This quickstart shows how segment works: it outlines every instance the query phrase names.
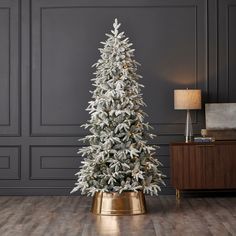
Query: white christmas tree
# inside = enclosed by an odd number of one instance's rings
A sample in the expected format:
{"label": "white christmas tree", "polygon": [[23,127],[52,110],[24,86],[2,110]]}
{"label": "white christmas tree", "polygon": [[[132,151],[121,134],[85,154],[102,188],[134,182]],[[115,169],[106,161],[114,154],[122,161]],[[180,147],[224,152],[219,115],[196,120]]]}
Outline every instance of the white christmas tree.
{"label": "white christmas tree", "polygon": [[92,116],[83,126],[90,131],[90,135],[80,139],[90,145],[81,148],[78,153],[86,156],[78,173],[76,173],[78,179],[71,193],[80,190],[82,194],[93,195],[97,192],[105,192],[142,191],[146,193],[158,195],[160,190],[160,185],[164,183],[162,174],[158,168],[161,164],[154,156],[156,147],[147,144],[149,138],[156,136],[148,132],[150,125],[143,120],[146,114],[142,109],[145,104],[142,99],[141,88],[143,85],[137,83],[142,76],[137,74],[137,66],[140,64],[134,60],[134,49],[131,49],[132,43],[129,43],[129,38],[125,37],[123,32],[118,31],[120,25],[116,18],[111,33],[105,35],[109,37],[105,42],[101,42],[105,48],[100,48],[101,58],[92,66],[96,66],[95,78],[93,79],[95,88],[93,92],[92,98],[87,109]]}

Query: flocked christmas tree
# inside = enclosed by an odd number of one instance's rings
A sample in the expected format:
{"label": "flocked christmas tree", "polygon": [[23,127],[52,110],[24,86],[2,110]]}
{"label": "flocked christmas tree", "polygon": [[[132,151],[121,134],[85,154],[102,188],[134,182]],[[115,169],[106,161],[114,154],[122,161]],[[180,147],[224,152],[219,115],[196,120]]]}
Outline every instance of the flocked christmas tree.
{"label": "flocked christmas tree", "polygon": [[135,191],[141,190],[145,193],[153,194],[157,195],[160,190],[160,185],[165,183],[162,181],[163,176],[158,168],[161,164],[154,156],[156,148],[147,143],[149,139],[155,136],[148,131],[151,127],[148,123],[144,122],[145,112],[141,109],[145,104],[142,98],[141,89],[142,85],[138,82],[141,76],[137,74],[137,66],[140,64],[134,60],[134,49],[131,49],[132,43],[129,43],[129,39],[125,37],[123,32],[118,31],[120,25],[116,18],[110,35],[106,34],[108,38],[103,44],[105,48],[100,48],[101,58],[92,66],[96,66],[95,78],[93,79],[95,88],[93,92],[92,98],[87,109],[92,116],[84,126],[91,133],[81,140],[90,145],[81,148],[78,153],[86,156],[78,173],[76,173],[78,179],[72,192],[81,190],[82,194],[93,195],[97,192],[110,192]]}

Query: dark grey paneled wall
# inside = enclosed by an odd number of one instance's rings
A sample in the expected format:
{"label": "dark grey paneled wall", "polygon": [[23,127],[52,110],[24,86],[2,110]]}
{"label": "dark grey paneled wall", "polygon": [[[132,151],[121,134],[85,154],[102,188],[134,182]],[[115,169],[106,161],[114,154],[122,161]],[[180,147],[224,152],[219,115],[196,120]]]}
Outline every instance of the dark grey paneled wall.
{"label": "dark grey paneled wall", "polygon": [[[146,111],[149,115],[149,120],[155,128],[158,138],[154,143],[159,145],[158,157],[164,165],[163,171],[168,177],[166,181],[167,187],[163,188],[163,193],[173,193],[169,179],[169,142],[183,140],[185,112],[173,110],[173,89],[178,88],[202,88],[205,102],[235,102],[236,76],[236,0],[139,0],[100,0],[5,0],[0,2],[0,167],[0,194],[68,194],[74,183],[74,174],[77,170],[82,158],[77,156],[76,151],[82,144],[77,142],[77,138],[85,135],[85,131],[79,127],[89,117],[85,110],[90,97],[92,72],[91,65],[100,57],[98,52],[99,42],[105,39],[104,34],[110,30],[115,16],[122,22],[122,28],[130,38],[136,49],[136,58],[142,65],[139,72],[144,76],[142,83],[146,86],[143,91],[145,100],[148,105]],[[204,111],[193,113],[194,130],[196,134],[204,125]]]}

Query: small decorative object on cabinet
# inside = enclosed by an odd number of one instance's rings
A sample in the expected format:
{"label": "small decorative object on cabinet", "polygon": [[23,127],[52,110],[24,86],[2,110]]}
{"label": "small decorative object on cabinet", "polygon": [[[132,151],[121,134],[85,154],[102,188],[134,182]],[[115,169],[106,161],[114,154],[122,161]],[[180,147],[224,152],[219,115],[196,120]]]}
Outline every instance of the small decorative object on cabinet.
{"label": "small decorative object on cabinet", "polygon": [[207,137],[207,129],[201,129],[201,133],[202,137]]}
{"label": "small decorative object on cabinet", "polygon": [[141,87],[143,87],[139,82],[140,75],[137,74],[138,63],[134,59],[134,51],[131,46],[129,39],[124,36],[124,32],[119,32],[120,25],[116,19],[110,34],[107,34],[108,38],[103,42],[104,48],[100,48],[101,57],[95,65],[96,69],[95,76],[93,84],[95,87],[92,98],[87,109],[92,116],[84,126],[91,133],[80,140],[86,142],[89,146],[82,147],[79,151],[85,158],[77,175],[78,179],[72,192],[81,190],[81,193],[93,196],[92,213],[104,215],[125,215],[144,214],[146,211],[144,193],[153,195],[157,195],[160,190],[160,185],[164,183],[162,179],[163,176],[159,169],[160,162],[154,157],[155,147],[147,143],[147,140],[154,137],[148,130],[151,126],[144,121],[145,114],[143,110],[144,103],[141,92]]}
{"label": "small decorative object on cabinet", "polygon": [[176,197],[179,198],[181,191],[186,190],[225,190],[236,189],[236,141],[217,141],[210,143],[197,143],[193,142],[187,143],[182,142],[178,143],[173,143],[170,145],[171,157],[171,181],[176,190]]}

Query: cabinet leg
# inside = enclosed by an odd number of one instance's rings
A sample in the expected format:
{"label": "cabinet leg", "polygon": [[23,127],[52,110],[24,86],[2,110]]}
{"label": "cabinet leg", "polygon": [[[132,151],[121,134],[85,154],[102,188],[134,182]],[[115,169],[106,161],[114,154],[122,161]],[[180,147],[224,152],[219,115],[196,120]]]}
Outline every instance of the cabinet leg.
{"label": "cabinet leg", "polygon": [[176,198],[179,199],[180,199],[180,190],[178,189],[176,189]]}

